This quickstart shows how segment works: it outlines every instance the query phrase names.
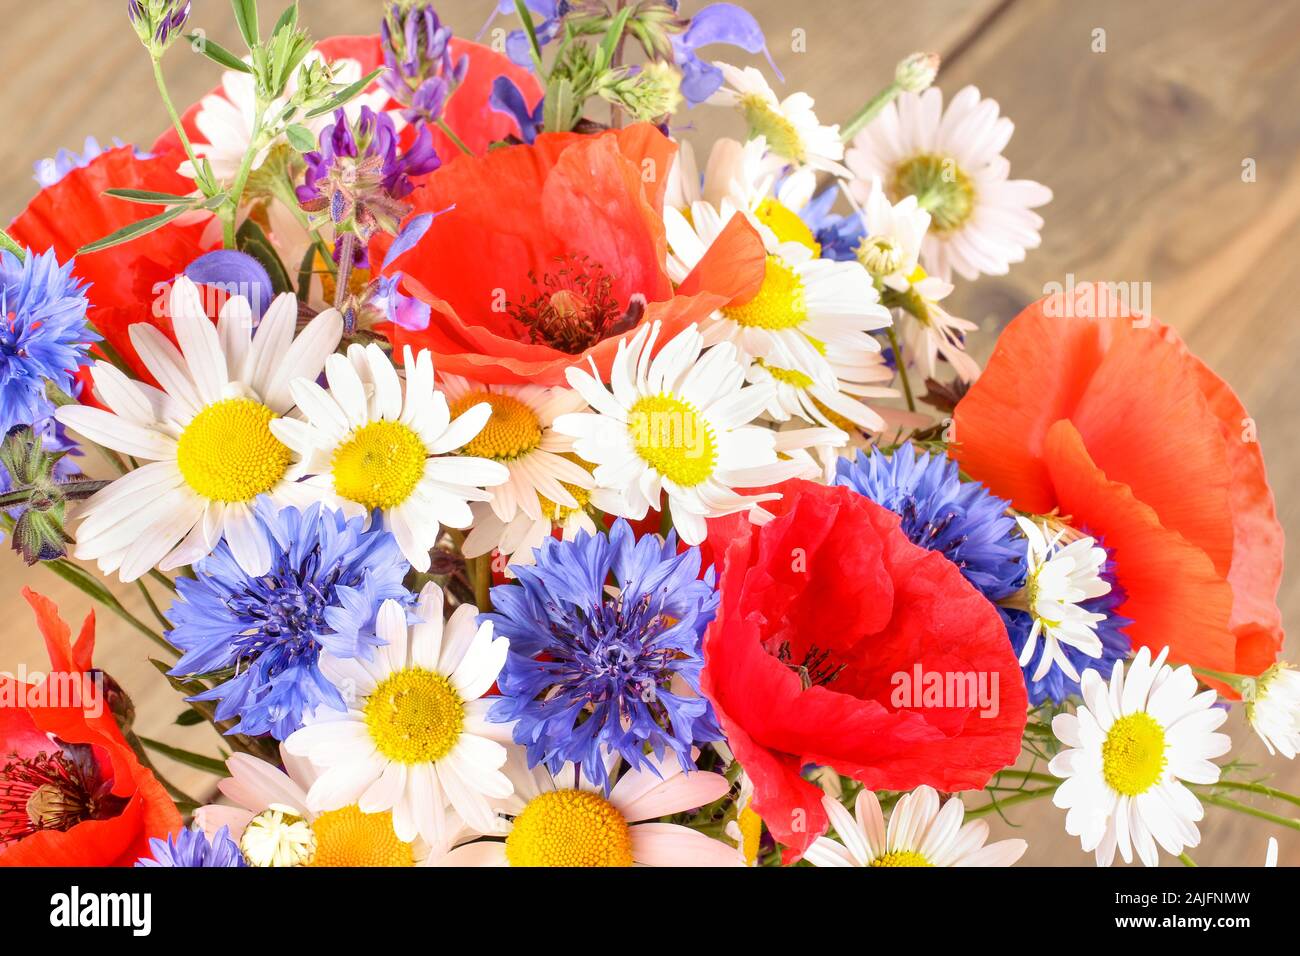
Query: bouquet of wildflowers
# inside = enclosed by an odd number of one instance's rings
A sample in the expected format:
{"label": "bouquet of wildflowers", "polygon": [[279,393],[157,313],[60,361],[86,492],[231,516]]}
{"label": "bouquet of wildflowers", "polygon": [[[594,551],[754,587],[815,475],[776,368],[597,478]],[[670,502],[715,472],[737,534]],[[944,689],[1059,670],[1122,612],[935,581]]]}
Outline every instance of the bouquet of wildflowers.
{"label": "bouquet of wildflowers", "polygon": [[[739,5],[658,0],[503,0],[483,13],[511,21],[494,48],[452,34],[429,2],[388,0],[371,36],[311,38],[297,14],[232,0],[244,49],[228,50],[194,29],[187,0],[125,0],[124,16],[152,63],[163,105],[157,142],[62,154],[37,166],[40,193],[0,237],[0,474],[4,529],[13,548],[124,618],[194,724],[211,724],[228,760],[205,758],[136,735],[131,701],[93,661],[94,618],[74,641],[51,601],[26,590],[52,659],[44,682],[0,678],[0,863],[154,866],[1011,866],[1026,852],[1004,811],[1034,799],[1060,807],[1061,843],[1111,861],[1191,860],[1204,814],[1241,811],[1294,830],[1297,799],[1229,757],[1228,707],[1241,707],[1270,752],[1292,760],[1300,746],[1300,675],[1280,659],[1282,537],[1255,432],[1238,398],[1167,326],[1090,283],[1056,291],[1009,321],[981,370],[976,326],[944,305],[956,282],[1004,274],[1039,244],[1048,187],[1009,176],[1010,121],[972,86],[943,98],[935,55],[904,56],[891,83],[840,125],[825,123],[807,92],[783,93],[759,23]],[[172,104],[166,54],[187,44],[213,62],[213,92],[187,107]],[[213,772],[210,791],[187,795],[152,769],[157,752]],[[697,149],[679,136],[702,110],[734,113],[736,135]],[[116,596],[138,587],[156,621],[133,616]]]}

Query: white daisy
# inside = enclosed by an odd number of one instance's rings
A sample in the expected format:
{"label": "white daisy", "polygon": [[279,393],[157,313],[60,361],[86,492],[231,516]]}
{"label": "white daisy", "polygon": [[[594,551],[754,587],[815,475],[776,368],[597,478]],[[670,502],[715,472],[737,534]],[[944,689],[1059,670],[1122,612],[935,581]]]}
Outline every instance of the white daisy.
{"label": "white daisy", "polygon": [[1075,537],[1062,547],[1061,542],[1069,530],[1064,528],[1052,533],[1050,528],[1018,515],[1017,523],[1026,541],[1026,585],[1008,603],[1030,613],[1033,623],[1019,659],[1020,666],[1025,667],[1032,661],[1041,635],[1045,647],[1032,678],[1039,681],[1055,664],[1073,681],[1079,680],[1078,671],[1065,653],[1064,647],[1073,647],[1091,658],[1099,658],[1104,650],[1095,628],[1107,615],[1088,611],[1080,604],[1111,592],[1111,585],[1099,573],[1107,560],[1106,552],[1090,536]]}
{"label": "white daisy", "polygon": [[1052,724],[1054,735],[1069,747],[1051,760],[1049,771],[1065,779],[1053,796],[1053,803],[1067,811],[1066,832],[1080,837],[1083,850],[1095,852],[1098,865],[1111,865],[1117,848],[1125,863],[1131,862],[1134,848],[1144,865],[1158,865],[1157,844],[1174,856],[1199,843],[1200,834],[1196,824],[1204,815],[1200,801],[1183,783],[1212,784],[1219,779],[1221,769],[1210,760],[1227,752],[1232,741],[1214,730],[1226,720],[1227,712],[1214,706],[1217,694],[1211,689],[1197,694],[1197,681],[1189,665],[1175,669],[1165,664],[1167,648],[1152,662],[1150,650],[1144,647],[1134,656],[1126,675],[1122,662],[1116,661],[1109,685],[1095,670],[1085,670],[1080,684],[1083,703],[1074,714],[1056,715]]}
{"label": "white daisy", "polygon": [[355,805],[365,814],[391,810],[394,829],[400,839],[411,842],[418,835],[433,847],[446,846],[452,829],[445,811],[449,804],[466,824],[480,832],[492,832],[497,823],[491,800],[509,797],[513,787],[502,771],[511,726],[487,721],[491,699],[482,699],[495,682],[509,649],[506,638],[493,639],[490,621],[476,627],[477,607],[461,604],[444,624],[442,590],[432,581],[422,589],[415,612],[419,622],[408,627],[406,611],[392,599],[380,606],[375,632],[388,643],[376,649],[374,660],[339,659],[322,652],[321,669],[350,702],[346,713],[322,706],[283,744],[289,752],[309,759],[323,772],[307,792],[308,807],[320,811]]}
{"label": "white daisy", "polygon": [[772,155],[781,161],[778,165],[789,163],[845,177],[850,175],[843,165],[844,148],[837,125],[827,126],[820,123],[814,111],[814,99],[805,92],[797,92],[780,101],[760,71],[752,67],[740,68],[721,62],[714,62],[724,75],[724,84],[709,100],[709,104],[737,108],[750,127],[751,136],[764,136]]}
{"label": "white daisy", "polygon": [[[882,306],[870,276],[859,263],[817,258],[817,251],[803,240],[780,242],[772,230],[754,220],[767,247],[765,278],[757,294],[746,302],[731,304],[714,313],[702,327],[706,346],[725,341],[735,343],[746,363],[759,358],[778,367],[795,370],[821,383],[828,390],[837,390],[837,380],[830,356],[853,356],[880,351],[879,342],[869,333],[891,325],[890,311]],[[691,219],[672,209],[665,212],[665,222],[671,251],[685,273],[694,268],[738,211],[725,199],[719,208],[703,202],[691,206]]]}
{"label": "white daisy", "polygon": [[905,292],[912,286],[911,278],[917,270],[923,241],[931,223],[931,215],[919,207],[916,196],[905,196],[893,205],[886,196],[879,178],[874,178],[861,211],[868,232],[857,249],[857,257],[872,276],[894,291]]}
{"label": "white daisy", "polygon": [[510,819],[505,825],[505,841],[483,841],[465,844],[451,851],[438,865],[451,866],[585,867],[620,866],[739,866],[736,848],[685,826],[650,821],[710,804],[727,793],[731,784],[720,774],[701,771],[684,772],[678,760],[670,754],[664,761],[648,755],[646,768],[627,770],[607,795],[568,764],[554,777],[543,765],[530,771],[516,758],[509,765],[515,792],[502,810]]}
{"label": "white daisy", "polygon": [[569,388],[528,385],[481,385],[453,375],[443,375],[440,383],[454,416],[486,401],[492,411],[485,427],[460,451],[501,463],[509,472],[508,481],[493,488],[491,502],[475,502],[471,507],[474,523],[462,549],[466,557],[475,557],[495,551],[508,556],[522,549],[519,563],[530,563],[532,550],[558,526],[569,535],[583,529],[595,533],[595,525],[586,511],[589,504],[617,504],[617,497],[607,499],[605,489],[597,489],[589,469],[576,461],[571,437],[556,432],[552,426],[557,416],[586,410],[587,405],[580,395]]}
{"label": "white daisy", "polygon": [[494,406],[481,401],[453,419],[446,397],[435,388],[432,358],[427,349],[414,356],[409,346],[404,350],[405,386],[384,351],[374,344],[350,346],[346,355],[332,354],[325,364],[328,392],[311,379],[299,378],[292,383],[293,396],[307,421],[280,419],[271,425],[277,437],[304,458],[293,473],[309,477],[303,483],[350,516],[365,515],[378,508],[404,555],[418,571],[430,568],[430,553],[443,526],[464,529],[473,521],[469,501],[490,501],[491,494],[482,488],[506,483],[511,473],[503,463],[480,457],[449,454],[470,444],[484,430]]}
{"label": "white daisy", "polygon": [[919,367],[928,377],[935,377],[940,356],[951,366],[962,381],[971,382],[980,374],[979,364],[966,352],[965,337],[979,328],[975,323],[950,314],[938,303],[953,291],[953,284],[935,276],[928,275],[919,266],[909,278],[910,286],[907,292],[899,294],[887,292],[884,298],[886,302],[897,307],[905,320],[898,324],[901,341],[907,363]]}
{"label": "white daisy", "polygon": [[[220,93],[211,93],[202,98],[194,123],[207,142],[193,144],[195,153],[208,159],[218,180],[229,181],[235,177],[251,144],[256,116],[255,79],[252,74],[230,70],[223,72]],[[365,105],[377,112],[382,111],[390,99],[386,91],[376,85],[349,102],[344,108],[349,121],[356,121]],[[360,80],[363,75],[360,62],[353,59],[339,59],[330,62],[335,83],[349,85]],[[282,112],[297,89],[297,74],[296,70],[283,96],[269,104],[265,114],[269,120]],[[334,122],[334,114],[330,112],[314,118],[300,118],[296,121],[318,138],[321,131]],[[267,138],[255,156],[251,168],[256,170],[263,164],[271,149],[284,141],[282,129],[273,138]],[[180,174],[193,178],[192,164],[187,159],[179,168]],[[303,63],[323,62],[321,54],[313,50]],[[393,114],[394,121],[400,126],[402,122],[398,114]]]}
{"label": "white daisy", "polygon": [[1264,742],[1270,754],[1280,752],[1288,759],[1293,759],[1300,750],[1300,672],[1285,662],[1277,662],[1257,678],[1247,678],[1243,681],[1242,698],[1246,706],[1247,717],[1252,727]]}
{"label": "white daisy", "polygon": [[639,520],[667,494],[674,526],[687,544],[698,544],[706,537],[706,518],[747,511],[772,496],[744,496],[732,489],[776,484],[798,472],[802,466],[778,461],[771,430],[749,426],[771,400],[771,386],[745,386],[743,369],[730,342],[718,345],[701,354],[704,340],[693,325],[655,351],[660,328],[657,322],[642,327],[632,339],[620,342],[611,372],[611,391],[597,377],[574,367],[566,371],[569,382],[595,411],[561,416],[554,423],[555,430],[574,437],[577,454],[596,465],[594,476],[599,485],[626,489],[627,517]]}
{"label": "white daisy", "polygon": [[[440,856],[448,847],[431,852],[424,840],[403,841],[395,834],[391,810],[363,813],[356,804],[319,812],[308,803],[308,792],[321,773],[310,761],[294,755],[281,746],[281,760],[286,770],[246,754],[234,754],[225,762],[231,776],[219,782],[219,791],[235,805],[213,804],[196,809],[194,821],[211,837],[224,826],[252,866],[423,866],[430,857]],[[451,834],[462,839],[470,834],[461,826]]]}
{"label": "white daisy", "polygon": [[1278,866],[1278,844],[1275,837],[1269,837],[1266,853],[1266,859],[1264,865],[1265,867],[1274,868]]}
{"label": "white daisy", "polygon": [[752,807],[754,788],[751,778],[742,769],[739,779],[739,792],[736,802],[734,819],[728,821],[724,829],[725,835],[735,843],[737,853],[743,865],[751,867],[756,866],[761,849],[763,822],[761,818]]}
{"label": "white daisy", "polygon": [[982,99],[976,87],[968,86],[956,94],[944,112],[942,93],[933,87],[921,93],[903,93],[887,106],[856,137],[845,158],[854,178],[851,188],[857,201],[866,203],[874,180],[881,179],[890,198],[897,202],[912,194],[933,219],[921,253],[927,270],[946,281],[953,271],[970,280],[981,274],[1002,275],[1040,243],[1041,217],[1031,210],[1052,200],[1051,190],[1033,181],[1008,179],[1009,162],[1000,154],[1013,133],[1013,122],[999,114],[997,101]]}
{"label": "white daisy", "polygon": [[309,505],[313,492],[292,482],[292,451],[276,438],[272,426],[294,407],[290,381],[301,376],[315,377],[340,340],[344,323],[335,309],[319,314],[295,339],[298,305],[293,294],[283,294],[270,305],[253,336],[251,311],[244,297],[231,297],[215,327],[206,315],[196,286],[181,276],[172,289],[169,306],[179,351],[163,333],[147,323],[130,326],[131,343],[162,389],[131,380],[107,362],[97,362],[92,372],[95,395],[109,409],[67,405],[56,412],[59,421],[86,439],[129,456],[148,461],[87,500],[77,513],[76,557],[97,562],[101,570],[131,582],[157,565],[165,570],[189,564],[209,554],[224,535],[241,567],[251,575],[265,574],[270,562],[270,548],[253,515],[253,500],[265,492],[280,505]]}
{"label": "white daisy", "polygon": [[1011,867],[1024,853],[1028,844],[1021,838],[986,844],[990,829],[982,818],[963,823],[965,809],[960,797],[952,796],[941,805],[936,789],[923,785],[900,798],[892,810],[887,828],[879,801],[873,792],[864,789],[858,794],[852,816],[837,799],[827,795],[822,802],[840,842],[821,836],[809,847],[804,858],[816,866],[863,867]]}
{"label": "white daisy", "polygon": [[766,412],[774,421],[785,422],[797,417],[810,423],[841,430],[848,435],[858,435],[863,432],[878,433],[886,427],[882,415],[860,399],[897,397],[898,391],[883,384],[892,381],[894,373],[888,368],[879,352],[872,351],[853,353],[847,350],[837,349],[826,354],[835,375],[835,386],[829,388],[821,381],[796,368],[781,367],[780,358],[756,359],[745,373],[748,380],[755,383],[771,383],[775,390]]}

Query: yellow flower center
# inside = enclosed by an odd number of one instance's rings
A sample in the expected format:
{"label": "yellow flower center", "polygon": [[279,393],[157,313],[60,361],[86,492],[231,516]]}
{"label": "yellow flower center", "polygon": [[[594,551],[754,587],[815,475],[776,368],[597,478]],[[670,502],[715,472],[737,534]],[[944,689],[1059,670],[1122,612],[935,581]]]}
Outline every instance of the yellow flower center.
{"label": "yellow flower center", "polygon": [[769,148],[773,153],[796,163],[804,163],[807,158],[806,146],[795,125],[767,98],[755,93],[743,96],[739,100],[738,105],[751,130],[751,139],[758,135],[765,136]]}
{"label": "yellow flower center", "polygon": [[908,850],[890,851],[871,862],[870,866],[875,867],[929,867],[933,865],[918,852]]}
{"label": "yellow flower center", "polygon": [[767,370],[774,380],[800,390],[806,389],[814,384],[813,378],[800,370],[783,368],[767,364],[762,359],[758,359],[757,363]]}
{"label": "yellow flower center", "polygon": [[597,794],[579,790],[560,790],[544,793],[531,800],[515,819],[506,843],[506,857],[512,867],[624,867],[632,865],[631,835],[627,820],[610,802]]}
{"label": "yellow flower center", "polygon": [[311,826],[316,838],[316,854],[309,865],[315,867],[413,867],[415,862],[411,845],[400,840],[393,829],[391,810],[368,814],[360,811],[355,804],[326,812],[317,817]]}
{"label": "yellow flower center", "polygon": [[400,504],[409,497],[423,476],[428,452],[418,435],[406,425],[396,421],[376,420],[356,429],[348,440],[335,449],[331,464],[335,491],[342,497],[370,508],[390,509]]}
{"label": "yellow flower center", "polygon": [[916,195],[919,207],[931,212],[931,231],[941,234],[957,229],[968,220],[975,207],[975,191],[973,183],[952,158],[933,154],[922,154],[905,161],[896,167],[888,190],[894,203],[909,195]]}
{"label": "yellow flower center", "polygon": [[379,752],[391,760],[406,764],[432,763],[444,757],[452,750],[462,733],[465,717],[465,704],[447,677],[422,667],[412,667],[392,673],[377,686],[366,701],[365,716],[367,728]]}
{"label": "yellow flower center", "polygon": [[727,318],[742,326],[776,330],[797,328],[808,319],[803,282],[795,271],[779,257],[768,255],[764,281],[758,293],[745,303],[725,307],[722,311]]}
{"label": "yellow flower center", "polygon": [[535,411],[525,403],[510,395],[484,392],[473,392],[456,401],[450,409],[453,419],[477,405],[485,402],[491,405],[492,412],[483,430],[462,449],[464,454],[501,461],[511,461],[536,449],[542,441],[542,427]]}
{"label": "yellow flower center", "polygon": [[667,395],[640,398],[630,409],[628,425],[638,456],[662,475],[682,487],[692,487],[705,481],[713,474],[717,456],[715,437],[711,426],[692,404]]}
{"label": "yellow flower center", "polygon": [[1112,726],[1102,746],[1104,780],[1116,791],[1127,796],[1135,796],[1147,791],[1159,780],[1166,764],[1166,740],[1164,731],[1160,724],[1146,712],[1139,712],[1119,718]]}
{"label": "yellow flower center", "polygon": [[780,242],[796,242],[810,249],[816,258],[821,256],[821,245],[816,240],[814,233],[797,214],[775,198],[769,197],[761,201],[754,214],[759,221],[770,228]]}
{"label": "yellow flower center", "polygon": [[763,825],[761,817],[747,805],[738,813],[737,824],[741,835],[740,848],[746,863],[751,866],[755,865],[760,851],[762,830]]}
{"label": "yellow flower center", "polygon": [[901,269],[903,258],[903,250],[896,245],[893,240],[886,236],[865,237],[858,246],[856,253],[858,260],[871,275],[879,277],[889,276]]}
{"label": "yellow flower center", "polygon": [[271,489],[283,478],[291,459],[291,451],[272,434],[268,424],[275,414],[267,407],[251,399],[233,398],[213,403],[199,412],[183,431],[178,442],[177,464],[186,482],[200,497],[225,502],[246,502]]}

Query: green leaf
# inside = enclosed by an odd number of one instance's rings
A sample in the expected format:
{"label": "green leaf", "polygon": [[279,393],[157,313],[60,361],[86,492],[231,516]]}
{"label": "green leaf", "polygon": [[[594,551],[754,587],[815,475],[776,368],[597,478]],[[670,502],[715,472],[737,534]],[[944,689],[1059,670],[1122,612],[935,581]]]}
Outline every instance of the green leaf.
{"label": "green leaf", "polygon": [[539,75],[544,76],[541,48],[533,21],[531,13],[525,4],[524,0],[514,0],[517,14],[523,24],[529,42],[531,54],[535,68]]}
{"label": "green leaf", "polygon": [[306,118],[314,118],[331,112],[347,103],[357,95],[363,91],[383,72],[384,68],[381,67],[337,93],[330,101],[308,113]]}
{"label": "green leaf", "polygon": [[0,229],[0,248],[8,251],[15,255],[21,261],[25,259],[26,252],[21,245],[11,238],[5,230]]}
{"label": "green leaf", "polygon": [[611,21],[610,25],[599,47],[596,65],[598,71],[603,71],[609,68],[612,63],[617,50],[618,44],[622,37],[628,20],[634,10],[634,6],[624,6]]}
{"label": "green leaf", "polygon": [[100,239],[81,247],[76,254],[83,255],[99,251],[122,244],[157,230],[194,208],[192,205],[176,205],[157,215],[131,223]]}
{"label": "green leaf", "polygon": [[298,5],[296,0],[282,13],[272,32],[272,36],[278,35],[283,31],[291,31],[296,28],[298,21]]}
{"label": "green leaf", "polygon": [[572,82],[566,76],[552,80],[545,97],[544,114],[544,127],[549,132],[567,132],[571,130],[577,118],[578,104]]}
{"label": "green leaf", "polygon": [[180,203],[193,204],[195,200],[194,196],[133,189],[120,189],[114,188],[103,191],[105,195],[137,203],[159,205],[174,205]]}
{"label": "green leaf", "polygon": [[195,34],[191,34],[186,37],[191,41],[191,47],[225,68],[248,74],[253,72],[252,68],[242,59],[217,42],[206,37]]}
{"label": "green leaf", "polygon": [[174,721],[176,725],[183,726],[193,726],[203,723],[205,719],[202,714],[192,709],[189,709],[180,713]]}
{"label": "green leaf", "polygon": [[300,264],[298,275],[297,297],[301,303],[306,303],[310,295],[311,284],[313,276],[317,248],[314,243],[309,245]]}
{"label": "green leaf", "polygon": [[299,153],[306,153],[318,149],[316,138],[308,128],[299,124],[289,125],[286,131],[286,136],[291,146]]}
{"label": "green leaf", "polygon": [[228,776],[228,770],[224,763],[216,759],[171,746],[156,740],[141,736],[140,740],[147,748],[183,764],[223,777]]}
{"label": "green leaf", "polygon": [[260,41],[256,0],[232,0],[232,5],[238,26],[242,36],[250,50],[257,46]]}
{"label": "green leaf", "polygon": [[266,268],[276,294],[294,291],[287,270],[271,242],[259,224],[250,218],[244,221],[237,232],[236,241],[237,248],[256,259]]}

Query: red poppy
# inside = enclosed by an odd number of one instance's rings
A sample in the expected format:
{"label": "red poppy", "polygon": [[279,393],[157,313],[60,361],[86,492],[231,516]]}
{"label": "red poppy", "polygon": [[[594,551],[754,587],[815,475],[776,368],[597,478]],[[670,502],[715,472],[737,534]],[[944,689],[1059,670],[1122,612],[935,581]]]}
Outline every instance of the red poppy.
{"label": "red poppy", "polygon": [[1174,660],[1218,671],[1257,675],[1274,662],[1284,635],[1276,599],[1282,571],[1283,539],[1251,419],[1230,387],[1190,353],[1175,331],[1152,319],[1135,320],[1099,285],[1077,287],[1074,298],[1050,296],[1025,309],[1002,333],[985,372],[957,407],[954,454],[966,472],[1020,509],[1041,515],[1056,510],[1076,527],[1101,538],[1113,551],[1118,581],[1128,598],[1116,611],[1134,621],[1127,629],[1135,644],[1157,651],[1168,645]]}
{"label": "red poppy", "polygon": [[149,853],[148,839],[174,833],[181,825],[181,816],[151,771],[143,766],[120,732],[101,686],[91,681],[95,615],[88,615],[76,644],[70,641],[70,632],[52,601],[24,587],[23,594],[33,608],[50,657],[51,673],[40,683],[28,684],[0,675],[0,866],[128,866]]}
{"label": "red poppy", "polygon": [[[40,251],[53,248],[60,261],[71,259],[80,247],[106,236],[124,226],[159,213],[161,208],[106,196],[104,192],[112,187],[189,195],[195,188],[191,180],[175,172],[184,155],[170,151],[148,159],[137,158],[129,146],[105,152],[84,168],[74,169],[55,185],[42,189],[10,226],[10,234],[20,243]],[[174,222],[124,244],[76,257],[75,275],[89,283],[90,320],[112,349],[122,356],[136,374],[152,382],[130,342],[127,330],[130,324],[148,322],[170,332],[163,307],[170,282],[196,258],[220,243],[218,234],[215,242],[203,243],[206,222],[183,216],[180,224]]]}
{"label": "red poppy", "polygon": [[[450,47],[453,61],[468,56],[468,69],[464,80],[447,102],[443,117],[447,124],[470,150],[476,153],[485,152],[491,143],[500,141],[518,131],[514,118],[489,108],[488,103],[494,80],[501,75],[508,76],[522,92],[531,108],[541,99],[542,91],[531,71],[516,65],[506,57],[485,46],[453,37]],[[383,65],[382,45],[379,35],[331,37],[321,41],[315,48],[328,60],[351,59],[359,62],[363,76]],[[432,128],[434,145],[443,161],[447,163],[460,154],[459,148],[438,128]],[[193,142],[207,142],[194,122],[202,104],[196,103],[183,113],[182,122]],[[181,146],[175,131],[169,128],[157,141],[154,149],[179,150]],[[224,95],[219,85],[211,94]]]}
{"label": "red poppy", "polygon": [[733,752],[754,783],[754,808],[786,849],[786,863],[798,859],[828,825],[819,790],[801,775],[806,764],[826,765],[872,789],[906,790],[925,784],[947,791],[982,788],[992,774],[1018,759],[1028,702],[1021,674],[997,612],[944,556],[913,545],[899,528],[900,517],[848,489],[794,480],[781,485],[782,500],[764,505],[777,516],[757,529],[743,515],[710,521],[709,544],[719,566],[720,608],[704,639],[703,694],[712,702]]}
{"label": "red poppy", "polygon": [[416,248],[398,257],[390,270],[403,272],[406,290],[433,306],[434,317],[425,330],[387,329],[396,346],[429,347],[440,369],[488,383],[564,384],[564,369],[593,359],[602,373],[608,373],[620,340],[631,335],[642,322],[660,320],[664,327],[660,343],[733,300],[752,297],[762,284],[766,259],[760,238],[742,217],[736,217],[692,274],[676,290],[665,270],[666,241],[662,217],[666,176],[677,147],[655,127],[640,124],[598,135],[542,134],[533,145],[496,149],[483,158],[465,158],[431,174],[416,198],[416,212],[440,212]]}

